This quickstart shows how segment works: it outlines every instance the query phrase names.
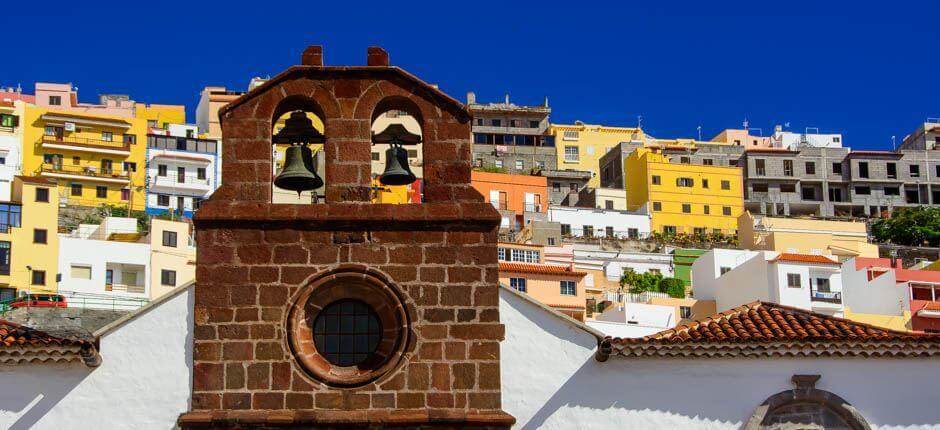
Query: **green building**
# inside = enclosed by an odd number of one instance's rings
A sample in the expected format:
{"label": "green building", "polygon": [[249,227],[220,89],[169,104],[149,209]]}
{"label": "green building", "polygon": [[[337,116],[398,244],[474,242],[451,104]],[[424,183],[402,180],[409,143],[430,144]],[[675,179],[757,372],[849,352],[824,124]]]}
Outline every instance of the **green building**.
{"label": "green building", "polygon": [[673,251],[673,256],[674,276],[682,281],[686,288],[687,292],[691,289],[691,267],[697,258],[706,252],[705,250],[695,249],[688,249],[678,248]]}

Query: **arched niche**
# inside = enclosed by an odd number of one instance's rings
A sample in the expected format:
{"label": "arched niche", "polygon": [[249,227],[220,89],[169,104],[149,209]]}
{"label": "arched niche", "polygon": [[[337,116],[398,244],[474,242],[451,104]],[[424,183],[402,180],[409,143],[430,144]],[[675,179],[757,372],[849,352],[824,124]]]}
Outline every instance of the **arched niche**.
{"label": "arched niche", "polygon": [[408,166],[418,179],[414,183],[407,185],[384,185],[380,183],[379,178],[387,164],[386,154],[389,144],[372,144],[371,153],[372,203],[402,204],[421,203],[424,178],[423,174],[424,148],[424,142],[426,138],[423,116],[419,107],[410,99],[399,96],[391,96],[383,99],[377,103],[371,116],[370,131],[373,136],[380,133],[392,124],[400,124],[409,132],[421,137],[421,143],[404,147],[408,154]]}
{"label": "arched niche", "polygon": [[841,397],[831,392],[815,388],[815,383],[820,379],[820,375],[794,375],[792,379],[797,388],[778,393],[765,400],[755,411],[743,428],[745,430],[811,429],[870,430],[870,426],[858,410]]}
{"label": "arched niche", "polygon": [[[281,189],[274,185],[274,179],[284,166],[285,160],[285,154],[288,144],[276,144],[272,143],[271,147],[272,165],[271,179],[272,195],[272,203],[281,204],[315,204],[324,202],[325,187],[327,182],[325,164],[325,155],[323,143],[310,144],[309,147],[314,155],[314,164],[317,174],[324,180],[324,185],[312,191],[306,191],[299,194],[293,191]],[[285,125],[286,120],[294,111],[302,111],[312,122],[315,129],[325,136],[325,117],[321,108],[315,101],[307,97],[294,95],[287,97],[278,104],[272,119],[272,137],[278,133]]]}

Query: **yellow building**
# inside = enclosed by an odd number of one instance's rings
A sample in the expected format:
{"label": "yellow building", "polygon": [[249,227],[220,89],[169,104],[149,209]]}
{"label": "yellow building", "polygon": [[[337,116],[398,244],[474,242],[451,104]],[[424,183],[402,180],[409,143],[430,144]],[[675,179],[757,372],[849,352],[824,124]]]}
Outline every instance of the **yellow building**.
{"label": "yellow building", "polygon": [[23,173],[57,181],[60,196],[69,204],[83,206],[98,206],[106,204],[129,207],[133,210],[144,210],[146,206],[146,144],[148,129],[186,122],[184,106],[139,104],[122,96],[102,96],[102,104],[78,104],[76,91],[67,84],[36,84],[36,103],[26,107],[23,122]]}
{"label": "yellow building", "polygon": [[582,124],[568,125],[552,124],[549,129],[555,140],[559,170],[573,169],[594,172],[595,174],[586,185],[595,189],[599,186],[598,167],[600,158],[612,148],[623,142],[631,142],[642,146],[647,139],[642,129],[634,127],[618,127]]}
{"label": "yellow building", "polygon": [[16,176],[12,182],[11,201],[0,203],[0,300],[9,300],[16,295],[17,291],[35,293],[48,293],[57,291],[56,276],[58,272],[58,247],[57,224],[58,218],[57,189],[55,183],[44,178]]}
{"label": "yellow building", "polygon": [[196,248],[191,236],[189,223],[152,218],[149,238],[151,251],[151,259],[150,263],[151,279],[150,299],[154,300],[164,295],[178,286],[194,281],[195,275]]}
{"label": "yellow building", "polygon": [[738,231],[739,243],[744,249],[767,250],[790,253],[832,255],[844,260],[854,257],[878,257],[878,246],[868,242],[867,228],[865,223],[859,222],[790,218],[781,218],[753,215],[746,211],[738,218]]}
{"label": "yellow building", "polygon": [[666,233],[705,234],[715,233],[734,234],[737,229],[737,219],[743,211],[742,173],[740,168],[689,164],[673,162],[666,156],[654,150],[640,147],[624,159],[623,164],[628,211],[648,211],[651,215],[651,231]]}

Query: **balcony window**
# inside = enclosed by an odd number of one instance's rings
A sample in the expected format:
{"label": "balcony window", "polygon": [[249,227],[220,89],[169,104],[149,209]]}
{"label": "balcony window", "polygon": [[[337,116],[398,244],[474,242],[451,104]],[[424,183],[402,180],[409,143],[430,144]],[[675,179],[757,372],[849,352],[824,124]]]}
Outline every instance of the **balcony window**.
{"label": "balcony window", "polygon": [[136,163],[134,162],[123,162],[123,170],[126,172],[136,172]]}
{"label": "balcony window", "polygon": [[527,292],[526,278],[510,278],[510,287],[518,291],[523,293]]}
{"label": "balcony window", "polygon": [[206,168],[197,168],[197,179],[201,180],[205,180],[206,178]]}
{"label": "balcony window", "polygon": [[810,187],[805,187],[801,189],[802,193],[802,199],[805,200],[812,201],[816,200],[816,198],[815,189]]}
{"label": "balcony window", "polygon": [[569,131],[564,131],[563,136],[563,140],[578,140],[579,138],[579,132],[576,130],[567,130]]}
{"label": "balcony window", "polygon": [[707,166],[711,166],[714,164],[714,160],[709,158],[706,158],[702,160],[703,165]]}
{"label": "balcony window", "polygon": [[529,128],[539,128],[540,124],[540,121],[532,120],[530,120],[529,123]]}
{"label": "balcony window", "polygon": [[490,125],[494,127],[500,127],[502,123],[500,119],[491,119],[490,121]]}
{"label": "balcony window", "polygon": [[560,291],[561,295],[568,295],[572,296],[576,295],[576,285],[574,281],[560,281]]}
{"label": "balcony window", "polygon": [[780,184],[780,192],[785,193],[795,193],[795,184]]}
{"label": "balcony window", "polygon": [[521,121],[516,119],[511,119],[510,122],[510,127],[519,127],[521,123]]}
{"label": "balcony window", "polygon": [[100,163],[101,167],[101,173],[103,174],[107,174],[109,175],[113,173],[113,164],[112,160],[104,159],[102,159]]}
{"label": "balcony window", "polygon": [[690,164],[690,157],[685,156],[681,156],[683,157],[680,157],[680,164]]}
{"label": "balcony window", "polygon": [[113,141],[113,133],[109,131],[103,131],[101,134],[101,140],[109,142]]}
{"label": "balcony window", "polygon": [[166,165],[161,164],[156,167],[158,167],[158,171],[157,176],[162,177],[166,177],[167,175],[168,170]]}
{"label": "balcony window", "polygon": [[79,156],[73,156],[72,159],[72,165],[75,166],[80,166],[81,164],[81,157]]}
{"label": "balcony window", "polygon": [[482,118],[478,118],[475,120],[475,124],[478,126],[483,126],[484,124],[484,120]]}
{"label": "balcony window", "polygon": [[122,139],[123,143],[130,144],[136,144],[136,135],[130,134],[124,134]]}
{"label": "balcony window", "polygon": [[22,208],[20,205],[8,203],[0,203],[0,233],[5,233],[9,232],[9,228],[13,227],[17,228],[21,226]]}

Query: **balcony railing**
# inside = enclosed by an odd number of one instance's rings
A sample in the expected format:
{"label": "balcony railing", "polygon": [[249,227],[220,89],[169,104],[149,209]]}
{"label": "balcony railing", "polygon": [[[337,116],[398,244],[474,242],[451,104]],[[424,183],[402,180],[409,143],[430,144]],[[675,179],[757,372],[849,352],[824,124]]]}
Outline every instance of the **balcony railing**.
{"label": "balcony railing", "polygon": [[130,180],[130,172],[117,170],[113,168],[109,169],[96,166],[86,166],[68,165],[57,163],[43,163],[40,169],[40,173],[53,173],[75,175],[98,178],[117,179]]}
{"label": "balcony railing", "polygon": [[639,303],[646,304],[650,303],[652,298],[668,298],[672,297],[665,293],[648,291],[641,293],[620,292],[606,291],[605,294],[605,300],[617,303]]}
{"label": "balcony railing", "polygon": [[43,135],[40,141],[41,144],[52,144],[77,146],[100,149],[130,151],[130,143],[121,141],[111,141],[96,139],[67,136],[61,136]]}
{"label": "balcony railing", "polygon": [[141,285],[110,284],[105,284],[105,290],[108,291],[117,292],[136,293],[141,294],[145,293],[145,286]]}
{"label": "balcony railing", "polygon": [[814,290],[811,293],[811,301],[838,304],[842,304],[841,292],[826,292]]}
{"label": "balcony railing", "polygon": [[527,212],[542,212],[542,205],[540,204],[526,203],[524,205],[524,211]]}

